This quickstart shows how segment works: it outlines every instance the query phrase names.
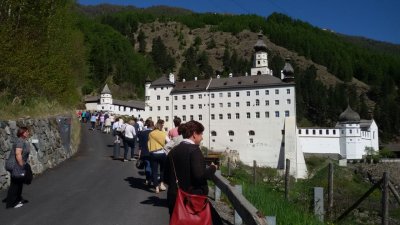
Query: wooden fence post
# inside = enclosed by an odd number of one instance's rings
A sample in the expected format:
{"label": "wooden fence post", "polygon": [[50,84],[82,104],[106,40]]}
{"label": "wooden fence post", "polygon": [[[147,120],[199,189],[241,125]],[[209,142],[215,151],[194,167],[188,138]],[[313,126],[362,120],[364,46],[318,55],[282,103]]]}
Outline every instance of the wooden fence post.
{"label": "wooden fence post", "polygon": [[286,163],[285,178],[285,199],[288,200],[289,200],[289,189],[290,173],[290,160],[288,159],[286,159]]}
{"label": "wooden fence post", "polygon": [[255,186],[256,182],[256,169],[257,165],[256,164],[256,160],[253,160],[253,183]]}
{"label": "wooden fence post", "polygon": [[329,163],[329,167],[328,184],[328,218],[331,219],[333,218],[333,176],[334,172],[333,163]]}
{"label": "wooden fence post", "polygon": [[383,176],[382,191],[382,225],[388,225],[389,211],[389,177],[388,172],[384,172]]}
{"label": "wooden fence post", "polygon": [[[234,225],[242,225],[243,221],[242,223],[242,218],[240,216],[235,209],[234,216]],[[241,194],[242,194],[242,185],[235,185],[235,189]]]}

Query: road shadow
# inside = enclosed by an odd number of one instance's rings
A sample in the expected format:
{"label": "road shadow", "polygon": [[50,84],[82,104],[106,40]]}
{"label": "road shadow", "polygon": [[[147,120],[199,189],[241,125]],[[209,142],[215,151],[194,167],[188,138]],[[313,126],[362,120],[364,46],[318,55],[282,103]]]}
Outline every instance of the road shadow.
{"label": "road shadow", "polygon": [[149,192],[153,192],[151,188],[152,187],[145,184],[145,179],[142,178],[128,177],[123,180],[127,181],[130,186],[130,187],[143,190]]}
{"label": "road shadow", "polygon": [[163,207],[167,208],[168,206],[167,199],[163,198],[159,198],[158,196],[149,196],[148,199],[141,202],[140,203],[142,204],[146,204],[158,207]]}
{"label": "road shadow", "polygon": [[[149,192],[154,193],[154,190],[149,186],[145,184],[145,179],[132,177],[128,177],[123,180],[127,181],[132,188],[140,189]],[[143,204],[146,204],[159,207],[168,207],[167,200],[163,198],[159,198],[155,193],[155,196],[149,196],[148,199],[141,202],[139,203]]]}

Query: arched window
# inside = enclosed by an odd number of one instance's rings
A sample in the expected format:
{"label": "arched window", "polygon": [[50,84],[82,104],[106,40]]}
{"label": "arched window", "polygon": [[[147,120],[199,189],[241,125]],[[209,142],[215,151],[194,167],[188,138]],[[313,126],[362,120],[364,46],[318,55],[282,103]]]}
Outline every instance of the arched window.
{"label": "arched window", "polygon": [[217,135],[216,131],[211,131],[211,136],[217,136]]}
{"label": "arched window", "polygon": [[256,133],[252,130],[250,130],[249,133],[250,136],[254,136],[255,134]]}
{"label": "arched window", "polygon": [[234,136],[234,131],[230,130],[231,131],[228,131],[229,136]]}

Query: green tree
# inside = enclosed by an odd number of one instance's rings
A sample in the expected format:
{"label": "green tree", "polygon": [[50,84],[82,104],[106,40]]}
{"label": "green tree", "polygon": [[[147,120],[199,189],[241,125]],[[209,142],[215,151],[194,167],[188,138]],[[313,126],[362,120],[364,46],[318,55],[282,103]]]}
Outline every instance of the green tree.
{"label": "green tree", "polygon": [[142,53],[146,53],[146,37],[143,31],[141,30],[140,30],[138,35],[137,37],[137,41],[139,44],[139,52]]}
{"label": "green tree", "polygon": [[153,39],[152,50],[150,54],[152,57],[155,64],[162,73],[172,72],[175,66],[175,60],[167,51],[166,47],[163,42],[160,36],[156,37],[158,38]]}

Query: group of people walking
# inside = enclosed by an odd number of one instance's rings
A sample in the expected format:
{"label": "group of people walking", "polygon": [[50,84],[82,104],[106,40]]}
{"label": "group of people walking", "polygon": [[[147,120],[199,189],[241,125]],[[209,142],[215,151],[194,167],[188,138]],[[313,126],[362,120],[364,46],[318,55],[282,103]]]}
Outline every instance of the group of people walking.
{"label": "group of people walking", "polygon": [[[172,216],[178,187],[176,182],[179,180],[179,188],[188,193],[203,195],[208,195],[208,188],[207,179],[211,179],[212,176],[218,168],[217,165],[211,164],[210,166],[206,166],[205,160],[199,146],[203,138],[204,125],[194,120],[181,124],[181,118],[175,117],[174,122],[175,127],[168,132],[164,132],[164,120],[158,120],[155,124],[151,119],[147,119],[144,123],[142,128],[137,131],[137,135],[139,147],[139,158],[144,161],[145,180],[145,184],[152,187],[155,193],[166,190],[168,185],[167,197],[169,212]],[[211,207],[212,220],[214,225],[222,224],[221,219],[215,209]]]}
{"label": "group of people walking", "polygon": [[[159,119],[155,124],[151,119],[144,120],[131,119],[126,123],[120,118],[116,118],[112,126],[112,132],[115,138],[118,143],[123,142],[124,146],[124,157],[122,161],[135,160],[135,143],[138,142],[139,158],[144,161],[145,179],[145,184],[152,188],[155,194],[168,189],[167,195],[168,205],[170,216],[173,212],[178,187],[177,182],[179,179],[179,188],[188,193],[203,195],[208,195],[208,190],[207,179],[210,179],[217,169],[217,165],[213,164],[206,166],[204,157],[199,146],[203,138],[204,125],[194,120],[181,124],[181,119],[175,116],[174,123],[175,127],[168,132],[164,131],[164,121]],[[25,127],[19,129],[17,134],[18,140],[14,146],[12,151],[14,154],[10,157],[15,157],[16,162],[19,166],[23,166],[27,163],[30,150],[27,141],[29,134],[29,130]],[[7,208],[17,208],[22,206],[26,202],[22,197],[22,190],[23,182],[17,179],[12,178],[7,197]],[[221,219],[212,207],[211,213],[213,220],[213,225],[222,224]],[[81,113],[80,118],[87,118],[87,115],[84,117]],[[128,156],[129,150],[131,150],[130,159]],[[92,113],[91,118],[96,115]],[[101,118],[103,115],[97,115]]]}

